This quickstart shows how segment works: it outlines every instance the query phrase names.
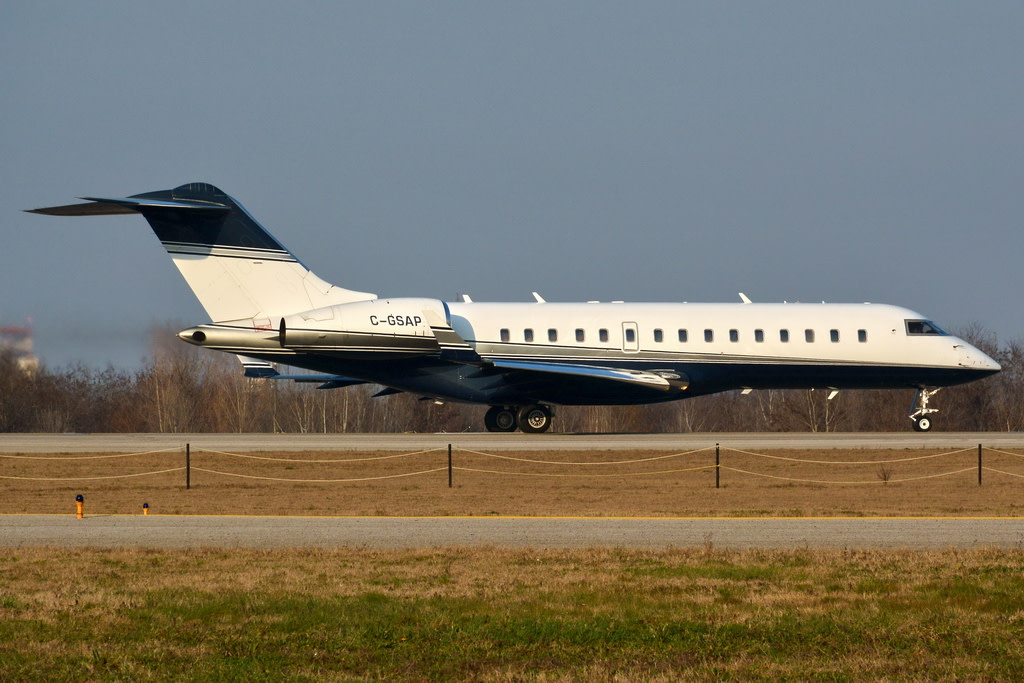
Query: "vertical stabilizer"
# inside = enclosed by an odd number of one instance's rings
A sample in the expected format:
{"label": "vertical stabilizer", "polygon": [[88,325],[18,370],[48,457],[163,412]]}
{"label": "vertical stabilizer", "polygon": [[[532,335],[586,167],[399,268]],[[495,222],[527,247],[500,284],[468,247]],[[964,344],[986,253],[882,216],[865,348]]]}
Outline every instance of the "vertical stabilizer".
{"label": "vertical stabilizer", "polygon": [[284,315],[337,304],[374,299],[375,295],[336,287],[319,278],[286,249],[233,199],[214,186],[204,183],[191,183],[174,189],[141,194],[121,199],[84,197],[91,203],[38,209],[31,212],[52,215],[98,215],[140,213],[145,217],[212,321],[252,319],[255,325],[273,326]]}

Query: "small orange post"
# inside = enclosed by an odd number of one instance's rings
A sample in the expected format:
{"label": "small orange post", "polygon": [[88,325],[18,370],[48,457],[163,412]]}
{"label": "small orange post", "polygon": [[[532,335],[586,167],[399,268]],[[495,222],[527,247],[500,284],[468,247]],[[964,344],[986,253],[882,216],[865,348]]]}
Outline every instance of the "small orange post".
{"label": "small orange post", "polygon": [[144,502],[142,507],[143,509],[143,514],[148,516],[149,512],[149,506],[148,502]]}
{"label": "small orange post", "polygon": [[76,517],[81,520],[84,516],[84,496],[80,494],[75,497],[76,502],[77,512]]}

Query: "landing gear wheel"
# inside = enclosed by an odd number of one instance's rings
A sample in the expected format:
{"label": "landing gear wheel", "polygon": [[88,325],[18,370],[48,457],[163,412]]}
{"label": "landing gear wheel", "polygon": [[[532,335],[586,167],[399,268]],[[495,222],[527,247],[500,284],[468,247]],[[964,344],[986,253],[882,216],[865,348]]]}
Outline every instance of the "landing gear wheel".
{"label": "landing gear wheel", "polygon": [[928,406],[930,400],[941,388],[936,388],[920,387],[915,397],[915,402],[911,409],[910,416],[914,431],[921,432],[927,432],[931,430],[933,426],[933,422],[930,415],[939,411]]}
{"label": "landing gear wheel", "polygon": [[484,420],[486,429],[490,432],[512,432],[516,430],[517,426],[517,417],[515,411],[511,408],[500,406],[493,406],[486,412]]}
{"label": "landing gear wheel", "polygon": [[913,421],[913,430],[919,432],[926,432],[930,431],[933,425],[931,418],[926,416],[922,416]]}
{"label": "landing gear wheel", "polygon": [[528,405],[519,409],[517,419],[520,430],[525,433],[541,433],[545,432],[550,428],[552,420],[552,412],[548,406],[540,405]]}

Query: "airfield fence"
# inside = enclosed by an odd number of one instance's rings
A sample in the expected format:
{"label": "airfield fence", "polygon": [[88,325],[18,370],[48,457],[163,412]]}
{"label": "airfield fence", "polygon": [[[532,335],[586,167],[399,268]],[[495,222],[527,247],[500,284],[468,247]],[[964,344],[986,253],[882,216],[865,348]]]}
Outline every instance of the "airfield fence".
{"label": "airfield fence", "polygon": [[[669,477],[702,472],[714,474],[714,487],[722,487],[723,473],[799,484],[848,486],[883,485],[976,473],[978,486],[983,485],[985,473],[1024,479],[1024,454],[982,446],[896,458],[818,459],[734,449],[717,444],[706,448],[623,459],[607,459],[610,452],[591,453],[589,459],[544,459],[458,448],[439,448],[407,452],[336,458],[292,457],[231,452],[186,446],[179,448],[115,454],[63,455],[0,454],[0,479],[31,482],[81,482],[135,478],[182,473],[184,488],[191,488],[193,473],[216,477],[283,483],[347,484],[426,476],[447,472],[447,487],[453,487],[457,473],[502,477],[586,479]],[[793,465],[804,472],[810,467],[854,469],[856,476],[841,478],[792,476]],[[136,461],[113,472],[107,467],[90,473],[88,468],[96,462]],[[986,456],[1020,467],[1020,471],[985,464]],[[35,464],[52,470],[59,462],[60,476],[32,471]],[[224,466],[230,462],[248,462],[247,471]],[[363,468],[340,477],[337,468]],[[907,474],[896,476],[896,465],[912,470]],[[305,476],[294,471],[300,469],[320,476]],[[874,468],[870,474],[863,474],[863,468]],[[167,467],[172,456],[178,464]],[[155,458],[160,465],[148,465]]]}

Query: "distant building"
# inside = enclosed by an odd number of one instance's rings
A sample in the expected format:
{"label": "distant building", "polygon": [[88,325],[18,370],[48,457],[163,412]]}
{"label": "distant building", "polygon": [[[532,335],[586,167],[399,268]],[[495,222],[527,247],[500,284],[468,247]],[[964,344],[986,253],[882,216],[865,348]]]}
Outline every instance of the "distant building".
{"label": "distant building", "polygon": [[38,367],[38,359],[33,352],[33,338],[30,323],[23,326],[14,325],[0,326],[0,353],[13,358],[18,367],[26,373],[34,373]]}

